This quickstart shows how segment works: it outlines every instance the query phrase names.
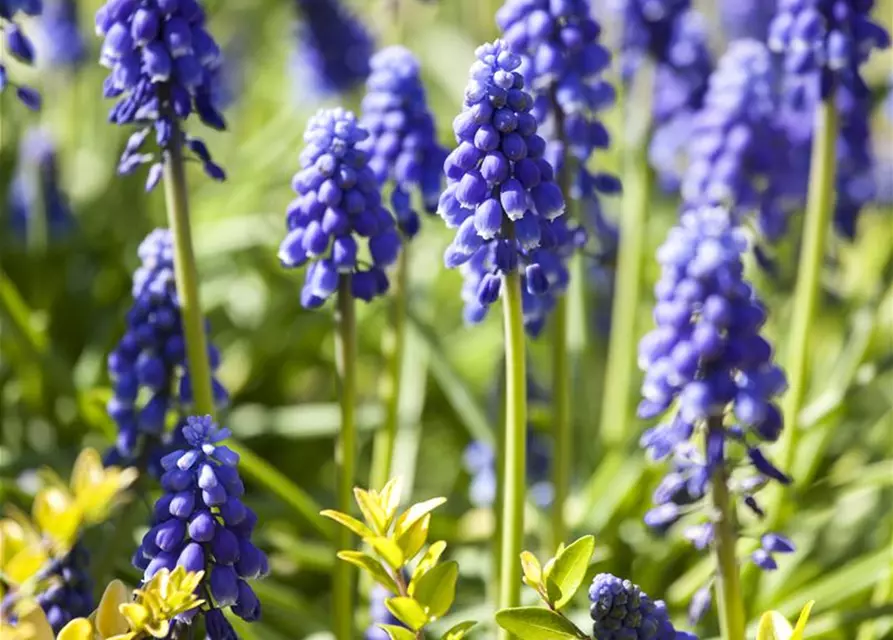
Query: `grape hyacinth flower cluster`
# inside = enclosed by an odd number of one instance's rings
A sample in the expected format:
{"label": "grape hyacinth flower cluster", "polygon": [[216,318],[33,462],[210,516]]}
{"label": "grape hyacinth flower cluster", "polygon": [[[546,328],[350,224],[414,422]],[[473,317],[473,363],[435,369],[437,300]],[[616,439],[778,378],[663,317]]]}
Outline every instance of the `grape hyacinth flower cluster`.
{"label": "grape hyacinth flower cluster", "polygon": [[26,239],[30,231],[37,222],[36,216],[45,216],[43,222],[48,239],[57,240],[68,234],[74,228],[74,219],[67,197],[62,188],[56,149],[52,139],[46,131],[35,128],[27,131],[20,142],[18,162],[10,188],[8,198],[10,221],[13,230],[19,239]]}
{"label": "grape hyacinth flower cluster", "polygon": [[462,267],[466,281],[475,282],[474,302],[477,306],[473,315],[466,312],[466,319],[479,321],[501,294],[501,276],[523,268],[523,290],[534,297],[546,294],[553,285],[546,260],[557,247],[566,225],[561,217],[564,212],[564,197],[554,179],[554,170],[545,158],[546,142],[537,132],[537,121],[531,112],[533,99],[524,89],[524,79],[518,71],[521,61],[502,40],[478,48],[466,90],[463,111],[455,118],[454,127],[458,146],[447,158],[444,165],[449,184],[440,199],[438,212],[450,228],[458,229],[455,238],[444,255],[447,268]]}
{"label": "grape hyacinth flower cluster", "polygon": [[[23,16],[39,16],[43,8],[43,0],[0,0],[0,32],[3,32],[6,48],[14,58],[25,64],[33,64],[35,60],[35,47],[16,20]],[[40,94],[33,88],[23,85],[14,84],[9,77],[7,68],[0,59],[0,94],[4,91],[7,85],[14,86],[19,100],[29,109],[38,110],[41,105]]]}
{"label": "grape hyacinth flower cluster", "polygon": [[869,91],[861,75],[860,65],[866,61],[874,49],[886,48],[890,43],[890,33],[870,17],[875,0],[779,0],[777,14],[771,25],[768,40],[770,48],[785,55],[785,70],[789,78],[794,102],[800,99],[808,84],[818,79],[821,100],[828,98],[838,86],[846,86],[859,97]]}
{"label": "grape hyacinth flower cluster", "polygon": [[[646,523],[661,530],[670,526],[705,498],[715,474],[728,472],[733,447],[743,449],[755,473],[733,481],[731,488],[758,517],[764,515],[753,494],[769,479],[787,484],[790,480],[765,457],[760,445],[778,440],[782,429],[782,417],[775,400],[786,388],[786,376],[773,361],[772,346],[759,334],[767,313],[749,283],[744,279],[742,257],[748,246],[744,233],[726,209],[705,207],[686,211],[657,254],[663,272],[655,288],[657,303],[653,312],[657,327],[643,338],[639,346],[639,365],[646,372],[638,414],[643,419],[655,418],[676,405],[667,421],[647,431],[640,442],[654,459],[672,458],[673,468],[654,493],[655,508],[646,515]],[[713,538],[713,526],[707,523],[689,529],[686,534],[698,547],[708,546]],[[703,453],[691,442],[696,431],[706,433]]]}
{"label": "grape hyacinth flower cluster", "polygon": [[143,571],[146,582],[161,569],[173,570],[178,565],[189,571],[206,571],[199,590],[206,603],[202,608],[208,627],[216,627],[210,638],[230,638],[231,629],[219,611],[229,607],[233,613],[249,623],[260,618],[261,606],[248,581],[266,576],[269,571],[267,557],[250,540],[258,518],[242,501],[244,488],[237,469],[239,456],[221,442],[229,436],[228,429],[219,429],[210,416],[190,416],[183,430],[185,446],[164,456],[161,462],[164,472],[160,480],[164,492],[155,504],[151,528],[145,535],[134,557],[134,566]]}
{"label": "grape hyacinth flower cluster", "polygon": [[[492,507],[496,499],[497,483],[496,456],[494,448],[484,441],[477,440],[470,443],[466,448],[463,455],[463,464],[471,479],[469,490],[469,501],[476,507]],[[526,441],[526,471],[528,487],[528,494],[533,502],[540,508],[548,508],[553,500],[554,489],[551,482],[552,454],[549,440],[536,430],[528,426]]]}
{"label": "grape hyacinth flower cluster", "polygon": [[54,632],[58,633],[68,622],[75,618],[89,616],[95,605],[92,592],[93,584],[89,574],[89,553],[83,544],[77,542],[63,558],[53,561],[43,572],[51,584],[48,588],[37,595],[37,601],[44,611]]}
{"label": "grape hyacinth flower cluster", "polygon": [[[127,331],[108,358],[108,369],[112,379],[113,395],[108,405],[108,412],[118,426],[118,438],[114,449],[109,456],[109,463],[143,466],[158,472],[158,458],[182,437],[180,426],[171,433],[165,433],[169,417],[181,422],[193,402],[192,389],[186,357],[180,305],[174,278],[173,249],[170,230],[157,228],[145,238],[138,251],[142,263],[135,273],[132,292],[133,304],[127,316]],[[225,405],[228,399],[226,391],[215,378],[213,384],[215,403],[219,406]],[[212,371],[219,366],[219,352],[209,345],[209,358]]]}
{"label": "grape hyacinth flower cluster", "polygon": [[198,138],[180,134],[180,124],[194,111],[208,127],[219,130],[226,128],[223,116],[215,107],[213,96],[222,59],[220,48],[205,27],[206,16],[198,0],[109,0],[96,13],[96,30],[104,39],[99,62],[111,70],[104,83],[104,96],[117,99],[108,119],[117,125],[136,125],[141,128],[129,138],[119,163],[119,174],[129,174],[142,164],[153,162],[146,184],[147,191],[153,189],[162,177],[162,163],[151,153],[142,153],[143,144],[154,128],[157,145],[167,154],[171,144],[182,144],[202,165],[207,175],[216,180],[225,180],[225,172],[212,160],[206,145]]}
{"label": "grape hyacinth flower cluster", "polygon": [[293,66],[297,76],[295,85],[299,96],[313,95],[319,98],[344,92],[365,80],[370,72],[370,62],[374,48],[372,37],[359,19],[350,13],[340,0],[297,0],[297,8],[303,19],[297,30],[297,49],[294,55]]}
{"label": "grape hyacinth flower cluster", "polygon": [[720,16],[725,34],[731,40],[750,38],[765,42],[769,31],[770,25],[775,16],[778,0],[721,0],[719,4]]}
{"label": "grape hyacinth flower cluster", "polygon": [[399,46],[392,46],[377,52],[371,61],[371,73],[366,84],[367,92],[363,100],[361,124],[371,135],[359,145],[369,153],[369,165],[381,185],[392,178],[394,185],[390,200],[391,207],[403,236],[411,240],[419,230],[420,220],[411,203],[411,195],[416,188],[428,213],[435,213],[441,190],[442,170],[446,152],[438,143],[433,119],[429,109],[417,59],[409,50]]}
{"label": "grape hyacinth flower cluster", "polygon": [[75,70],[87,60],[87,49],[82,32],[78,24],[78,5],[76,0],[44,0],[44,10],[41,17],[39,34],[37,43],[39,52],[50,68],[58,69]]}
{"label": "grape hyacinth flower cluster", "polygon": [[[308,123],[304,138],[307,145],[300,156],[302,170],[295,174],[292,185],[298,196],[289,206],[286,220],[288,233],[280,246],[278,257],[285,268],[296,268],[310,262],[301,294],[301,304],[306,308],[318,308],[337,291],[340,274],[351,274],[351,292],[354,297],[367,301],[384,294],[390,285],[384,269],[394,263],[401,249],[401,240],[392,215],[383,207],[378,182],[369,164],[369,155],[358,145],[369,136],[351,112],[337,108],[319,111]],[[366,267],[359,258],[358,237],[367,238],[372,264]]]}
{"label": "grape hyacinth flower cluster", "polygon": [[660,600],[654,601],[636,585],[628,580],[623,580],[611,574],[603,573],[595,576],[589,589],[590,613],[593,623],[593,637],[599,640],[625,640],[640,639],[663,640],[697,640],[696,636],[690,633],[676,630],[670,621],[665,603]]}
{"label": "grape hyacinth flower cluster", "polygon": [[776,118],[777,108],[771,54],[763,44],[755,40],[746,39],[733,42],[713,73],[703,107],[695,118],[689,148],[689,166],[683,179],[682,196],[686,207],[721,204],[728,207],[740,218],[755,211],[761,235],[774,242],[785,232],[787,224],[786,202],[796,195],[796,183],[792,181],[787,161],[791,147]]}
{"label": "grape hyacinth flower cluster", "polygon": [[364,640],[388,640],[391,636],[378,625],[382,624],[403,627],[402,623],[396,618],[386,606],[385,601],[394,596],[387,589],[377,583],[372,586],[369,605],[370,609],[370,625],[366,630],[364,636]]}

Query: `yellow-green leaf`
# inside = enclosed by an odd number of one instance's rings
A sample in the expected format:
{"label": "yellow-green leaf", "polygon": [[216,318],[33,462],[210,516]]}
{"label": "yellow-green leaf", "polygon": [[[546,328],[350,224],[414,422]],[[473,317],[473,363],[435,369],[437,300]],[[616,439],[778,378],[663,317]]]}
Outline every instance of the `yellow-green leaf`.
{"label": "yellow-green leaf", "polygon": [[576,627],[568,620],[559,614],[551,610],[538,607],[521,607],[499,611],[496,615],[496,621],[498,625],[513,635],[524,640],[575,640],[580,637]]}
{"label": "yellow-green leaf", "polygon": [[389,598],[385,602],[386,606],[391,613],[401,622],[413,630],[416,631],[422,628],[428,621],[428,617],[421,604],[411,597],[402,597]]}
{"label": "yellow-green leaf", "polygon": [[338,511],[332,510],[325,510],[320,512],[320,515],[331,519],[347,528],[362,538],[373,537],[375,534],[368,526],[356,519],[348,515]]}
{"label": "yellow-green leaf", "polygon": [[395,533],[398,537],[419,520],[446,502],[446,498],[438,497],[411,506],[398,518],[395,528]]}
{"label": "yellow-green leaf", "polygon": [[386,483],[385,487],[383,487],[380,493],[381,504],[385,512],[389,524],[396,515],[400,502],[402,490],[402,484],[400,478],[393,478]]}
{"label": "yellow-green leaf", "polygon": [[431,544],[417,565],[412,576],[412,581],[416,581],[426,572],[436,565],[447,546],[446,541],[438,541]]}
{"label": "yellow-green leaf", "polygon": [[423,575],[418,581],[410,585],[410,594],[425,608],[430,619],[439,619],[448,611],[454,601],[458,572],[458,563],[451,561],[434,567]]}
{"label": "yellow-green leaf", "polygon": [[441,640],[460,640],[465,637],[470,630],[477,624],[475,621],[463,621],[453,626],[441,636]]}
{"label": "yellow-green leaf", "polygon": [[403,533],[396,538],[396,543],[401,550],[405,561],[413,559],[421,550],[427,540],[430,524],[430,513],[419,520]]}
{"label": "yellow-green leaf", "polygon": [[364,539],[388,565],[395,570],[399,570],[403,565],[405,561],[402,550],[394,540],[384,537],[373,537]]}
{"label": "yellow-green leaf", "polygon": [[776,611],[770,611],[763,614],[760,620],[757,636],[757,640],[803,640],[806,625],[814,602],[810,601],[805,606],[801,612],[796,627],[792,627],[788,621],[783,615]]}
{"label": "yellow-green leaf", "polygon": [[354,493],[356,501],[364,516],[368,525],[373,529],[376,534],[383,536],[387,534],[388,523],[386,514],[381,502],[380,497],[371,495],[369,492],[359,488],[355,488]]}
{"label": "yellow-green leaf", "polygon": [[560,595],[557,600],[549,602],[557,609],[561,609],[569,603],[578,590],[584,579],[595,547],[595,540],[593,536],[584,536],[559,552],[554,563],[546,574],[547,581],[552,580],[558,588]]}
{"label": "yellow-green leaf", "polygon": [[803,608],[793,631],[791,640],[803,640],[805,629],[807,623],[812,609],[815,603],[814,601],[809,601]]}
{"label": "yellow-green leaf", "polygon": [[398,593],[399,589],[395,582],[381,563],[376,559],[365,553],[357,551],[340,551],[337,555],[338,559],[348,562],[369,573],[373,579],[383,586],[392,593]]}
{"label": "yellow-green leaf", "polygon": [[520,556],[525,583],[536,590],[540,589],[542,582],[542,568],[537,558],[530,551],[523,551]]}
{"label": "yellow-green leaf", "polygon": [[395,625],[379,624],[379,627],[386,632],[390,640],[415,640],[416,636],[414,633],[404,627]]}

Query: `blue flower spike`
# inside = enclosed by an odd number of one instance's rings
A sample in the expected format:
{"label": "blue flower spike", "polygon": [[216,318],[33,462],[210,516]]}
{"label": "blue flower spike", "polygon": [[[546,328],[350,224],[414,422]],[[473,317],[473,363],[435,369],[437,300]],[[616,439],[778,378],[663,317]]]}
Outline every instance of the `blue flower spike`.
{"label": "blue flower spike", "polygon": [[692,633],[676,630],[670,621],[665,603],[660,600],[653,600],[636,585],[628,580],[623,580],[611,574],[603,573],[595,576],[589,589],[590,613],[593,623],[593,637],[599,640],[631,640],[635,639],[664,640],[698,640]]}
{"label": "blue flower spike", "polygon": [[[40,15],[43,9],[43,0],[0,0],[0,32],[4,40],[3,44],[13,58],[24,64],[30,65],[35,62],[36,56],[34,44],[22,29],[18,21],[23,16],[35,17]],[[13,82],[9,75],[9,71],[0,58],[0,94],[9,86],[15,89],[16,96],[23,105],[33,111],[38,111],[41,106],[41,97],[38,91],[31,87]]]}

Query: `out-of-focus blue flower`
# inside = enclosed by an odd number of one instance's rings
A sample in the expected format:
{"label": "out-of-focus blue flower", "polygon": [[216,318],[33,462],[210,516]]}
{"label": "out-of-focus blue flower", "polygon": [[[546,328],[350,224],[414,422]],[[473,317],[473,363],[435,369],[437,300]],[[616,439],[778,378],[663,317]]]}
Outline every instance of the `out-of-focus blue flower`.
{"label": "out-of-focus blue flower", "polygon": [[73,618],[89,616],[94,609],[93,585],[89,572],[90,555],[85,546],[78,541],[63,558],[54,561],[41,572],[41,577],[49,582],[49,586],[37,595],[37,602],[43,609],[54,632],[58,633]]}
{"label": "out-of-focus blue flower", "polygon": [[379,626],[383,624],[401,627],[405,627],[390,611],[384,602],[395,595],[390,593],[384,587],[377,583],[371,588],[369,607],[370,605],[370,625],[366,630],[364,636],[364,640],[388,640],[391,636]]}
{"label": "out-of-focus blue flower", "polygon": [[[186,356],[180,302],[177,295],[174,274],[172,239],[168,229],[155,229],[139,246],[139,256],[142,263],[134,275],[132,293],[134,302],[127,316],[127,331],[108,358],[108,369],[112,382],[113,394],[108,404],[108,412],[119,428],[116,446],[107,456],[109,463],[147,466],[157,474],[160,455],[182,439],[181,424],[171,432],[165,430],[170,418],[182,422],[192,404],[192,387]],[[226,404],[228,397],[225,389],[215,378],[212,382],[216,404],[222,406]],[[220,358],[218,350],[209,344],[209,359],[213,371],[217,369]]]}
{"label": "out-of-focus blue flower", "polygon": [[696,636],[686,632],[676,631],[669,619],[665,603],[661,600],[654,601],[635,584],[628,580],[623,580],[611,574],[603,573],[595,576],[589,589],[590,613],[593,623],[593,637],[599,640],[627,640],[640,639],[663,640],[697,640]]}
{"label": "out-of-focus blue flower", "polygon": [[447,268],[463,266],[465,276],[476,281],[476,313],[471,318],[466,304],[466,319],[479,321],[486,311],[501,295],[502,275],[523,269],[525,290],[532,295],[544,295],[554,285],[562,286],[560,281],[550,282],[551,266],[545,258],[558,247],[562,237],[570,235],[563,219],[564,197],[555,181],[553,168],[545,158],[546,142],[537,132],[537,121],[532,112],[533,98],[524,88],[524,80],[518,70],[522,60],[500,40],[478,48],[466,90],[463,110],[453,122],[458,146],[448,157],[444,165],[449,184],[440,199],[438,212],[450,228],[457,228],[457,234],[444,255]]}
{"label": "out-of-focus blue flower", "polygon": [[778,0],[721,0],[719,9],[723,27],[727,37],[731,40],[749,38],[765,42],[772,21],[776,13]]}
{"label": "out-of-focus blue flower", "polygon": [[[141,128],[130,137],[120,160],[118,173],[129,174],[142,164],[153,162],[145,188],[152,190],[162,178],[161,164],[152,153],[141,153],[143,144],[153,128],[158,146],[166,153],[175,127],[195,112],[206,125],[219,130],[225,129],[225,121],[215,105],[213,97],[222,58],[218,45],[205,27],[206,15],[198,0],[109,0],[96,13],[96,30],[104,39],[99,62],[111,70],[104,83],[104,97],[118,99],[108,118],[117,125],[136,125]],[[200,161],[207,175],[216,181],[225,179],[224,170],[213,162],[206,146],[201,140],[184,134],[179,142]]]}
{"label": "out-of-focus blue flower", "polygon": [[786,196],[794,197],[799,187],[789,170],[792,147],[783,130],[777,123],[778,101],[776,97],[771,55],[765,45],[755,40],[745,39],[732,42],[713,73],[703,107],[695,118],[688,147],[689,163],[682,186],[682,195],[686,206],[726,205],[738,218],[755,211],[761,235],[774,242],[785,232],[787,225]]}
{"label": "out-of-focus blue flower", "polygon": [[[242,501],[244,487],[237,469],[239,456],[222,443],[229,435],[228,429],[219,429],[210,416],[188,417],[183,430],[185,446],[162,457],[161,484],[164,492],[155,504],[151,525],[134,556],[134,565],[144,572],[144,580],[148,580],[160,570],[182,566],[188,571],[205,571],[201,589],[210,596],[201,611],[231,608],[232,613],[251,623],[260,617],[261,605],[248,581],[264,577],[270,572],[266,555],[252,543],[251,538],[258,517]],[[194,611],[184,615],[185,621],[196,615]]]}
{"label": "out-of-focus blue flower", "polygon": [[675,38],[676,21],[691,8],[691,0],[612,0],[612,7],[623,25],[621,48],[622,75],[625,81],[629,82],[645,58],[649,57],[659,64],[664,63],[671,63],[670,57]]}
{"label": "out-of-focus blue flower", "polygon": [[[385,293],[390,285],[384,269],[395,262],[401,248],[401,239],[392,216],[382,205],[379,183],[369,165],[369,155],[358,145],[368,137],[368,132],[358,124],[354,113],[338,108],[319,111],[308,123],[304,138],[306,145],[300,156],[302,170],[295,174],[292,185],[298,196],[288,207],[286,222],[288,232],[280,247],[278,255],[284,268],[296,268],[310,262],[301,294],[301,304],[307,308],[318,308],[337,291],[340,274],[350,274],[353,297],[368,301]],[[367,238],[372,264],[365,268],[358,254],[358,238]]]}
{"label": "out-of-focus blue flower", "polygon": [[[17,21],[22,15],[29,16],[39,16],[43,8],[42,0],[0,0],[0,31],[3,35],[5,47],[13,57],[25,64],[32,64],[35,59],[34,45],[21,28]],[[33,88],[23,85],[13,83],[9,77],[7,68],[0,60],[0,94],[4,91],[7,86],[15,87],[17,97],[28,109],[39,110],[41,102],[40,94]]]}
{"label": "out-of-focus blue flower", "polygon": [[[498,480],[497,476],[495,451],[490,445],[482,441],[473,441],[467,446],[463,455],[463,465],[471,477],[469,495],[470,503],[477,507],[490,507],[495,503]],[[529,496],[538,507],[545,508],[552,504],[554,493],[551,478],[552,453],[549,440],[539,432],[528,426],[526,441],[526,472]]]}
{"label": "out-of-focus blue flower", "polygon": [[20,142],[18,161],[8,196],[12,228],[20,239],[26,238],[32,225],[36,224],[35,216],[46,216],[43,221],[49,240],[58,240],[71,232],[75,223],[68,199],[62,189],[55,146],[49,134],[41,129],[29,129]]}
{"label": "out-of-focus blue flower", "polygon": [[303,19],[297,29],[297,46],[292,63],[296,76],[296,91],[299,96],[325,97],[347,91],[364,81],[370,73],[370,60],[373,54],[374,44],[371,36],[362,22],[345,7],[340,0],[297,0],[297,8]]}
{"label": "out-of-focus blue flower", "polygon": [[421,80],[419,63],[410,51],[400,46],[393,46],[376,53],[371,62],[372,71],[367,81],[367,92],[363,100],[361,124],[371,135],[359,145],[370,154],[369,165],[381,185],[392,179],[394,187],[391,196],[391,206],[401,231],[406,238],[413,238],[420,228],[419,215],[412,209],[411,196],[417,189],[428,213],[436,212],[443,176],[442,169],[446,151],[438,143],[433,119],[428,107],[425,90]]}
{"label": "out-of-focus blue flower", "polygon": [[[656,506],[645,517],[647,525],[665,530],[689,510],[680,507],[702,502],[717,470],[729,468],[733,456],[741,451],[757,474],[735,486],[747,506],[762,516],[753,494],[767,479],[786,483],[790,480],[765,457],[760,445],[778,440],[783,424],[775,399],[786,389],[785,375],[773,361],[773,347],[759,334],[767,313],[743,275],[742,255],[747,249],[746,236],[727,209],[708,207],[686,211],[657,253],[663,272],[655,288],[657,302],[653,312],[657,328],[646,335],[639,345],[639,366],[645,373],[638,415],[645,419],[657,417],[674,407],[666,422],[645,432],[640,443],[656,459],[672,458],[672,468],[653,495]],[[699,546],[706,546],[713,538],[709,522],[690,537]],[[704,434],[704,451],[699,450],[693,443],[695,433]]]}
{"label": "out-of-focus blue flower", "polygon": [[86,61],[87,51],[82,32],[78,24],[78,6],[76,0],[45,0],[44,10],[40,19],[38,36],[37,40],[38,52],[50,67],[73,70],[79,67]]}
{"label": "out-of-focus blue flower", "polygon": [[798,94],[804,90],[803,83],[810,83],[818,74],[821,100],[830,96],[838,85],[846,86],[858,98],[869,91],[861,76],[860,67],[869,57],[873,50],[890,46],[890,34],[884,27],[873,21],[871,15],[875,0],[779,0],[777,14],[771,24],[768,40],[770,48],[785,55],[785,67],[795,102],[799,100]]}

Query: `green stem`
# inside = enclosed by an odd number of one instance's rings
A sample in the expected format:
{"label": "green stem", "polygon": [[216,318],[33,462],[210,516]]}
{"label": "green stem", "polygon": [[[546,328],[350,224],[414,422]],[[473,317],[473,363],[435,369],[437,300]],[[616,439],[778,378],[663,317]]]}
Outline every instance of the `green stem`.
{"label": "green stem", "polygon": [[186,180],[182,150],[182,132],[176,117],[170,119],[172,126],[170,143],[164,154],[164,185],[169,225],[173,240],[175,281],[180,304],[188,367],[192,388],[194,412],[201,415],[214,415],[215,410],[203,315],[201,309],[198,286],[198,277],[192,239]]}
{"label": "green stem", "polygon": [[[506,400],[505,409],[503,498],[499,593],[498,609],[520,606],[520,568],[519,559],[522,548],[524,528],[526,437],[526,424],[527,416],[525,342],[522,309],[521,280],[518,271],[505,275],[503,286],[503,298],[506,369]],[[505,630],[500,630],[499,637],[504,640],[511,638]]]}
{"label": "green stem", "polygon": [[808,358],[809,340],[818,303],[821,275],[834,198],[836,146],[838,118],[832,98],[822,102],[817,110],[810,171],[808,199],[790,330],[788,334],[786,366],[789,388],[784,398],[783,411],[785,427],[780,445],[782,469],[791,469],[799,437],[798,417],[804,402],[809,379]]}
{"label": "green stem", "polygon": [[[740,575],[736,552],[736,526],[732,500],[728,488],[728,474],[726,469],[721,466],[713,475],[711,486],[711,495],[714,512],[714,551],[716,558],[716,579],[715,583],[720,629],[720,637],[724,640],[745,640],[746,620],[740,580]],[[723,430],[722,425],[711,422],[708,426],[708,431]]]}
{"label": "green stem", "polygon": [[604,446],[610,447],[620,443],[628,436],[629,400],[634,374],[637,334],[637,308],[643,283],[643,257],[646,237],[648,208],[650,199],[651,179],[645,144],[634,144],[626,151],[623,175],[624,192],[620,223],[620,239],[615,290],[612,312],[611,333],[609,344],[599,427]]}
{"label": "green stem", "polygon": [[[351,292],[351,275],[342,273],[339,282],[337,297],[336,326],[336,366],[340,381],[341,431],[336,447],[336,462],[338,475],[337,486],[338,509],[346,514],[352,512],[356,449],[356,426],[355,422],[357,341],[356,330],[355,302]],[[353,640],[353,571],[350,563],[335,561],[333,596],[334,630],[336,640]],[[354,548],[353,536],[347,528],[339,527],[335,550],[349,550]]]}
{"label": "green stem", "polygon": [[558,545],[566,541],[567,533],[567,524],[565,520],[565,505],[570,492],[572,457],[571,453],[573,433],[571,419],[571,387],[570,360],[567,347],[568,307],[567,296],[561,295],[558,299],[553,314],[552,372],[553,376],[552,394],[553,416],[555,434],[553,474],[554,498],[551,523],[552,549],[557,549]]}
{"label": "green stem", "polygon": [[398,259],[393,281],[392,296],[392,314],[390,331],[386,335],[385,352],[388,358],[387,369],[382,396],[385,407],[385,421],[383,427],[376,435],[374,442],[373,459],[370,486],[376,489],[382,488],[391,476],[394,450],[400,417],[399,412],[401,389],[402,365],[406,334],[406,318],[408,267],[408,245],[405,243]]}

